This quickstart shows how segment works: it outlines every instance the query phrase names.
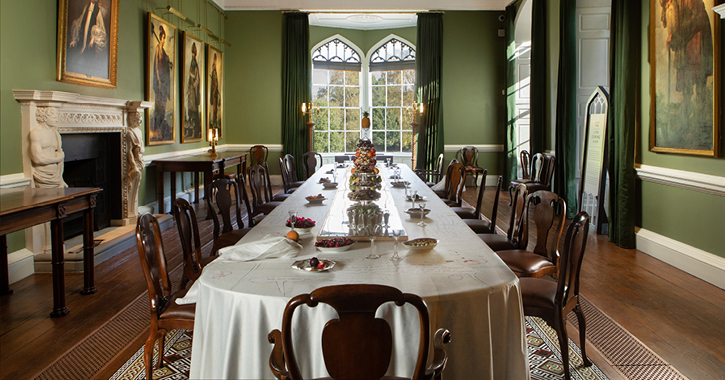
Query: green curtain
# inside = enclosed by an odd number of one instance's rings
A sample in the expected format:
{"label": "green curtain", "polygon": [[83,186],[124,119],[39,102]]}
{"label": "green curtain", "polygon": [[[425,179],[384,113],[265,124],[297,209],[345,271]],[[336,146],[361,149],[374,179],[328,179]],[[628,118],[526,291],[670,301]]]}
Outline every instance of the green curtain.
{"label": "green curtain", "polygon": [[416,168],[421,169],[432,169],[439,154],[443,153],[444,143],[441,91],[443,23],[441,13],[419,13],[417,24],[416,75],[417,96],[418,102],[424,103],[424,112],[418,134],[418,146]]}
{"label": "green curtain", "polygon": [[577,86],[576,82],[577,74],[576,39],[576,0],[560,0],[560,46],[556,111],[555,140],[556,161],[554,191],[567,202],[567,216],[573,218],[577,213],[577,188],[576,175],[577,149]]}
{"label": "green curtain", "polygon": [[634,162],[635,144],[635,134],[639,112],[641,68],[641,1],[623,0],[612,0],[611,53],[611,83],[608,134],[610,192],[609,223],[609,237],[612,242],[624,248],[635,248],[635,223],[636,199]]}
{"label": "green curtain", "polygon": [[516,72],[515,21],[518,9],[523,0],[518,0],[506,7],[505,14],[506,54],[506,97],[507,117],[506,130],[504,170],[506,186],[512,180],[517,178],[518,157],[517,156],[518,138],[515,126],[518,116],[516,110],[516,82],[517,84]]}
{"label": "green curtain", "polygon": [[[301,104],[311,102],[311,70],[310,66],[311,56],[309,45],[309,22],[307,13],[294,12],[284,14],[284,32],[282,94],[283,149],[285,154],[291,154],[299,160],[308,149],[309,139],[307,126],[305,124],[305,116],[301,111]],[[301,165],[298,165],[298,178],[302,178]]]}
{"label": "green curtain", "polygon": [[530,154],[542,153],[545,150],[546,122],[546,98],[548,90],[546,84],[548,60],[546,51],[548,42],[547,37],[547,21],[546,0],[532,0],[531,41],[531,56],[530,65],[531,69],[530,84]]}

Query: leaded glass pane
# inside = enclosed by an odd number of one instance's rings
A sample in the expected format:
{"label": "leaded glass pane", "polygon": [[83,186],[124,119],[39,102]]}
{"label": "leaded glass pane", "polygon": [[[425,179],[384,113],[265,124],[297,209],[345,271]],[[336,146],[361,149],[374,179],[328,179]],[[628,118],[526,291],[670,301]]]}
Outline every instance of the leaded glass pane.
{"label": "leaded glass pane", "polygon": [[312,53],[312,60],[318,62],[336,62],[357,63],[361,63],[359,54],[351,47],[339,39],[333,39],[333,40],[321,46]]}
{"label": "leaded glass pane", "polygon": [[385,108],[374,108],[372,111],[371,128],[375,130],[385,130],[385,116],[386,112]]}
{"label": "leaded glass pane", "polygon": [[346,128],[345,129],[349,131],[351,130],[355,130],[359,131],[360,127],[360,109],[345,109],[346,118],[345,123]]}
{"label": "leaded glass pane", "polygon": [[400,122],[400,108],[388,108],[387,111],[387,115],[386,130],[400,130],[401,127]]}
{"label": "leaded glass pane", "polygon": [[330,95],[329,106],[332,107],[342,107],[344,104],[344,88],[341,86],[329,86]]}
{"label": "leaded glass pane", "polygon": [[372,106],[375,107],[385,106],[386,104],[386,87],[382,86],[373,86],[372,89]]}
{"label": "leaded glass pane", "polygon": [[359,108],[360,104],[360,97],[359,95],[360,91],[359,87],[345,87],[345,107],[355,107]]}
{"label": "leaded glass pane", "polygon": [[415,70],[404,70],[403,73],[403,83],[406,84],[415,84]]}
{"label": "leaded glass pane", "polygon": [[343,152],[345,147],[344,142],[344,132],[330,132],[330,152]]}
{"label": "leaded glass pane", "polygon": [[328,145],[328,132],[314,132],[314,142],[313,147],[315,152],[321,153],[325,153],[329,152]]}
{"label": "leaded glass pane", "polygon": [[390,131],[386,133],[386,151],[391,152],[400,152],[400,133],[402,132],[396,131]]}
{"label": "leaded glass pane", "polygon": [[371,84],[374,85],[385,85],[386,83],[386,72],[382,71],[378,71],[380,72],[371,72]]}
{"label": "leaded glass pane", "polygon": [[388,78],[388,82],[386,83],[390,85],[393,84],[401,84],[402,82],[402,75],[401,71],[389,71],[387,72]]}
{"label": "leaded glass pane", "polygon": [[316,107],[325,107],[328,105],[327,94],[328,89],[327,86],[319,85],[312,85],[312,99]]}
{"label": "leaded glass pane", "polygon": [[408,106],[414,103],[415,96],[414,86],[403,86],[403,106]]}
{"label": "leaded glass pane", "polygon": [[330,74],[330,82],[328,82],[332,85],[344,85],[344,71],[334,70],[329,70]]}
{"label": "leaded glass pane", "polygon": [[346,142],[345,151],[348,152],[353,152],[356,150],[357,146],[357,142],[359,141],[360,137],[360,132],[347,132],[346,135]]}
{"label": "leaded glass pane", "polygon": [[317,115],[313,120],[317,123],[314,128],[315,130],[319,130],[324,131],[329,130],[329,109],[325,108],[324,109],[320,109],[318,114]]}
{"label": "leaded glass pane", "polygon": [[385,145],[385,132],[373,132],[373,144],[377,147],[384,147]]}
{"label": "leaded glass pane", "polygon": [[350,71],[345,71],[345,84],[348,86],[359,86],[360,82],[360,72]]}
{"label": "leaded glass pane", "polygon": [[391,107],[392,106],[398,107],[402,106],[401,86],[387,86],[387,106]]}

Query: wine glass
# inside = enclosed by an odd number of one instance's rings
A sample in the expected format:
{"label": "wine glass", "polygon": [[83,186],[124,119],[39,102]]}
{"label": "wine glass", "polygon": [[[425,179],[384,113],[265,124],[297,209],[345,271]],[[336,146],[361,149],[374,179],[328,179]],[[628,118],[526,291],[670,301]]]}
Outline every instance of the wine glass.
{"label": "wine glass", "polygon": [[421,202],[419,203],[420,211],[420,216],[421,220],[417,225],[421,227],[425,227],[427,225],[424,221],[425,215],[425,209],[426,203]]}
{"label": "wine glass", "polygon": [[376,255],[375,243],[375,239],[380,229],[380,225],[376,225],[374,226],[370,226],[369,233],[370,233],[369,237],[371,244],[371,252],[367,257],[366,255],[366,259],[377,259],[381,257],[377,254]]}
{"label": "wine glass", "polygon": [[412,207],[415,208],[415,206],[417,198],[417,190],[412,190],[411,194],[411,198],[410,198],[413,203],[412,202]]}
{"label": "wine glass", "polygon": [[399,261],[403,258],[399,256],[398,251],[398,242],[400,235],[401,237],[402,230],[400,229],[395,229],[392,231],[395,243],[394,244],[394,252],[392,256],[391,255],[390,260],[395,261]]}
{"label": "wine glass", "polygon": [[290,228],[294,229],[297,218],[298,212],[295,210],[290,210],[288,211],[290,226]]}
{"label": "wine glass", "polygon": [[385,229],[389,229],[389,225],[390,211],[386,208],[383,213],[383,218]]}

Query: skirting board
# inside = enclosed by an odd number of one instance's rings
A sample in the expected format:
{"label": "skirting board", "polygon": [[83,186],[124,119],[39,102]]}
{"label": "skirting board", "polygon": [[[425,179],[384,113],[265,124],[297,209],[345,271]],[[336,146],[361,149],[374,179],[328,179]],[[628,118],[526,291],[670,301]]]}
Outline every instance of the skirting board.
{"label": "skirting board", "polygon": [[675,240],[648,230],[640,228],[636,228],[636,243],[637,249],[720,288],[725,290],[725,258],[720,257],[710,253]]}
{"label": "skirting board", "polygon": [[8,254],[8,278],[10,285],[33,274],[34,272],[34,257],[33,252],[24,248],[22,249]]}

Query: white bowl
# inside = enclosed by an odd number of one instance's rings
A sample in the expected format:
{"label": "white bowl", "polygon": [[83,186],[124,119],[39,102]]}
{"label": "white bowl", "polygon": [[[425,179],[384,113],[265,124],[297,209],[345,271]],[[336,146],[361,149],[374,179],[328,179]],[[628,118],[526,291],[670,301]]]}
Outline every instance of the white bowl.
{"label": "white bowl", "polygon": [[416,238],[418,239],[409,240],[402,243],[409,251],[414,252],[424,252],[429,251],[436,247],[439,241],[433,238]]}
{"label": "white bowl", "polygon": [[346,251],[356,244],[356,241],[351,244],[339,247],[321,247],[317,246],[316,248],[322,252],[329,253],[338,253]]}
{"label": "white bowl", "polygon": [[292,229],[300,235],[306,234],[311,232],[311,231],[315,226],[311,227],[305,228],[294,228]]}
{"label": "white bowl", "polygon": [[332,189],[337,187],[338,183],[334,182],[327,182],[329,183],[324,183],[323,186],[326,189]]}
{"label": "white bowl", "polygon": [[300,260],[294,262],[291,266],[295,269],[302,271],[311,272],[323,272],[329,270],[335,266],[335,261],[324,259],[319,259],[320,262],[324,264],[324,268],[312,267],[310,264],[310,259]]}
{"label": "white bowl", "polygon": [[310,204],[321,204],[324,200],[328,199],[326,197],[316,198],[318,197],[313,198],[308,196],[306,199]]}
{"label": "white bowl", "polygon": [[[420,208],[410,208],[404,211],[412,217],[420,217]],[[424,208],[424,215],[427,216],[431,210],[426,208],[425,210]]]}
{"label": "white bowl", "polygon": [[408,181],[395,181],[391,182],[391,184],[393,187],[400,188],[404,188],[405,186],[410,184],[410,182]]}

